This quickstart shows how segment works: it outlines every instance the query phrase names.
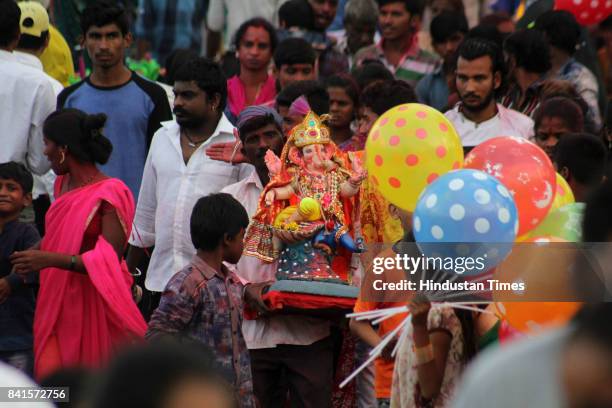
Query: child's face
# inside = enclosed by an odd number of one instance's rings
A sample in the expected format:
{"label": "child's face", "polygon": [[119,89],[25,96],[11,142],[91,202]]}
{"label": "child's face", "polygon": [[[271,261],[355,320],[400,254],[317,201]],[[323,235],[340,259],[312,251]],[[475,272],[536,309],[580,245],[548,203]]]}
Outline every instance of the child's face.
{"label": "child's face", "polygon": [[241,257],[243,252],[244,246],[243,242],[244,240],[245,230],[243,227],[234,237],[230,238],[226,238],[224,243],[225,245],[223,259],[226,262],[233,264],[237,264]]}
{"label": "child's face", "polygon": [[32,198],[30,193],[25,194],[20,184],[12,179],[0,179],[0,216],[5,216],[20,213],[23,208],[31,204]]}

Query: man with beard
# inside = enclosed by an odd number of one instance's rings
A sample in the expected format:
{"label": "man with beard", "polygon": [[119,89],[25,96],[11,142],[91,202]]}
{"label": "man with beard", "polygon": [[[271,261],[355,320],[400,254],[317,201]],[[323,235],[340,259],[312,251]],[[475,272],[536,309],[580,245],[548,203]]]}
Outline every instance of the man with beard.
{"label": "man with beard", "polygon": [[144,307],[147,316],[156,308],[162,291],[174,273],[187,265],[196,252],[190,238],[190,216],[194,205],[198,198],[213,193],[248,176],[253,169],[251,165],[245,164],[235,165],[211,159],[204,153],[207,147],[214,143],[234,141],[233,127],[223,112],[225,108],[227,96],[226,78],[217,64],[204,58],[195,58],[183,65],[175,75],[174,91],[175,95],[174,112],[177,120],[162,123],[162,127],[155,133],[144,169],[141,188],[134,221],[127,261],[132,272],[140,265],[148,248],[155,246],[150,261],[144,286],[153,293],[150,307]]}
{"label": "man with beard", "polygon": [[365,61],[374,60],[380,60],[397,78],[405,81],[414,87],[421,78],[434,70],[437,61],[437,57],[421,49],[418,44],[417,34],[420,24],[424,6],[423,2],[410,0],[377,0],[379,7],[379,22],[382,38],[380,42],[361,50],[356,56],[357,65],[362,65]]}
{"label": "man with beard", "polygon": [[142,174],[150,143],[154,133],[160,126],[160,122],[172,119],[170,107],[164,90],[154,83],[146,80],[128,69],[124,64],[125,54],[132,42],[127,11],[120,6],[110,2],[101,1],[93,3],[84,10],[81,19],[81,27],[83,34],[83,45],[92,61],[92,74],[84,80],[64,90],[58,97],[58,108],[75,108],[90,114],[105,113],[108,118],[105,128],[105,134],[113,144],[114,150],[107,164],[100,168],[107,176],[121,179],[130,189],[136,198],[140,187]]}
{"label": "man with beard", "polygon": [[501,49],[494,43],[481,38],[469,38],[458,48],[458,57],[455,81],[460,101],[452,110],[448,111],[445,115],[453,124],[462,141],[464,150],[468,151],[479,143],[498,136],[513,136],[527,138],[533,137],[533,121],[527,116],[496,103],[495,95],[502,85],[504,74],[504,63]]}

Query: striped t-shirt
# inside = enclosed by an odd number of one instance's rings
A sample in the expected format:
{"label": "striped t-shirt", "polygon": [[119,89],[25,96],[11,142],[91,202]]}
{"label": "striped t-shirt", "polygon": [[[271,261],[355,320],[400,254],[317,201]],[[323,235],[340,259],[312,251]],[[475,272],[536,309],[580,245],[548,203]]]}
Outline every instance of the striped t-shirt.
{"label": "striped t-shirt", "polygon": [[417,38],[418,37],[414,36],[410,47],[404,55],[397,66],[392,65],[386,58],[383,47],[383,39],[378,43],[365,48],[359,51],[356,56],[357,66],[361,65],[367,61],[377,60],[383,63],[387,69],[394,74],[396,78],[404,81],[415,87],[419,80],[428,74],[434,71],[439,58],[433,54],[419,48]]}

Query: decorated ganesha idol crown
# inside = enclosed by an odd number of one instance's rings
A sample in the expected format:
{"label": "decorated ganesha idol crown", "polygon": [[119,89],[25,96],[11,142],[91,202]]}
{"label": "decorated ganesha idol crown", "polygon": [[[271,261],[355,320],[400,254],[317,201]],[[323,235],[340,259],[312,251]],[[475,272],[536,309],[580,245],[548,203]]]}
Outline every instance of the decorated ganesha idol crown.
{"label": "decorated ganesha idol crown", "polygon": [[331,142],[329,129],[321,123],[325,119],[326,115],[320,117],[313,112],[311,110],[306,116],[304,120],[292,130],[292,136],[295,146],[299,148],[309,145],[316,144],[326,144]]}

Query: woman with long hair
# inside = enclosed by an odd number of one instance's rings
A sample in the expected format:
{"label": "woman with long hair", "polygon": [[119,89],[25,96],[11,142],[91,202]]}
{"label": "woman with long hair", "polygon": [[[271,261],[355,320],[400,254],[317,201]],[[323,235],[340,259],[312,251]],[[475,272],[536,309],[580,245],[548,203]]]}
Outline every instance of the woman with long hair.
{"label": "woman with long hair", "polygon": [[38,248],[14,253],[11,258],[16,274],[40,270],[40,288],[35,312],[34,331],[35,376],[40,378],[61,367],[82,365],[95,366],[107,360],[118,344],[145,336],[146,324],[131,296],[132,278],[122,257],[130,233],[134,211],[134,200],[130,191],[122,181],[106,176],[95,165],[107,163],[112,151],[112,145],[102,132],[106,119],[104,114],[90,115],[75,109],[64,109],[51,114],[45,122],[43,129],[46,155],[54,171],[58,176],[55,185],[56,200],[49,209],[45,221],[46,233]]}

